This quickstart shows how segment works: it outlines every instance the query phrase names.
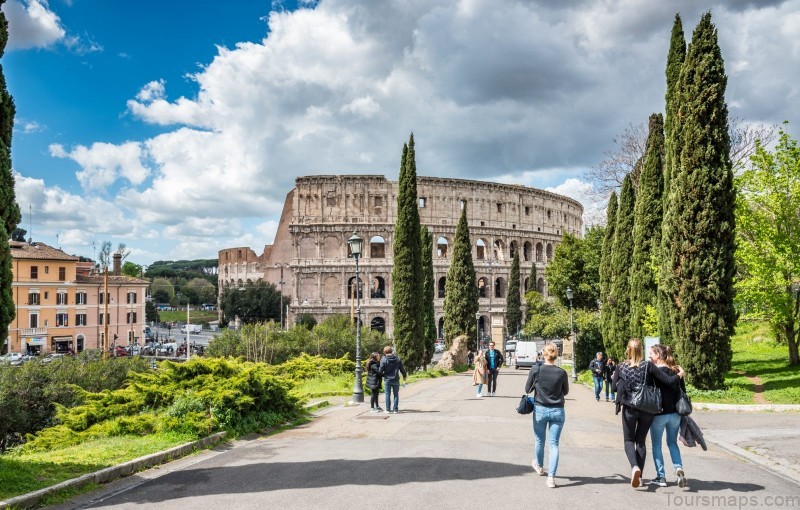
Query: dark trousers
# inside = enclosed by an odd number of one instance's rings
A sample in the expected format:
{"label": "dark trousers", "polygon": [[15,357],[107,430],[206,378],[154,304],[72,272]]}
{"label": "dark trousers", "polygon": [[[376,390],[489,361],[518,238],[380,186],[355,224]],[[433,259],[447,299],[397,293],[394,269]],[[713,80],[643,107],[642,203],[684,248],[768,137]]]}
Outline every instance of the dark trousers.
{"label": "dark trousers", "polygon": [[496,390],[497,382],[497,378],[499,369],[488,369],[488,378],[487,391],[490,393],[494,393]]}
{"label": "dark trousers", "polygon": [[632,468],[637,466],[643,471],[646,458],[646,439],[653,421],[654,415],[636,410],[627,406],[623,406],[622,413],[622,419],[625,453]]}
{"label": "dark trousers", "polygon": [[371,408],[379,408],[379,396],[381,392],[379,387],[374,389],[371,389],[371,398],[370,405],[371,403]]}

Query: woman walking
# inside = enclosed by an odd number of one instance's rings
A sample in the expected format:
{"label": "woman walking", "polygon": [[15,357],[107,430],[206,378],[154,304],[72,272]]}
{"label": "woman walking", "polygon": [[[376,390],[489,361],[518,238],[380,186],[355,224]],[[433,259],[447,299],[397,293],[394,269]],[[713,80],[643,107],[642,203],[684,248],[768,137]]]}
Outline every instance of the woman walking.
{"label": "woman walking", "polygon": [[617,414],[622,410],[622,420],[625,452],[631,466],[631,487],[638,488],[641,484],[641,476],[646,458],[646,446],[645,442],[653,420],[654,415],[635,408],[631,405],[631,398],[638,389],[649,381],[657,380],[668,385],[676,385],[684,373],[679,365],[677,374],[669,374],[661,370],[652,363],[644,359],[643,345],[639,339],[630,339],[626,351],[626,361],[619,365],[613,378],[617,385]]}
{"label": "woman walking", "polygon": [[474,360],[475,366],[473,374],[473,386],[477,386],[477,398],[482,398],[482,388],[485,383],[486,385],[487,375],[487,363],[483,351],[477,350]]}
{"label": "woman walking", "polygon": [[[662,397],[662,412],[654,416],[650,432],[652,449],[656,472],[656,477],[649,483],[657,486],[666,487],[665,468],[662,447],[662,437],[666,430],[666,440],[677,481],[679,487],[683,488],[687,486],[680,450],[678,444],[678,435],[680,428],[681,417],[676,411],[676,404],[680,396],[680,391],[685,392],[685,386],[682,378],[677,385],[666,385],[657,380],[656,384],[660,389]],[[652,347],[650,353],[650,359],[661,370],[668,374],[677,373],[678,369],[671,351],[670,347],[658,344]]]}
{"label": "woman walking", "polygon": [[612,379],[617,367],[614,359],[610,357],[606,362],[604,375],[605,383],[605,391],[606,401],[609,401],[609,392],[610,394],[610,401],[615,403],[616,399],[616,389],[612,382]]}
{"label": "woman walking", "polygon": [[374,351],[370,356],[367,363],[367,373],[366,384],[371,392],[371,412],[381,412],[382,410],[378,403],[378,399],[381,392],[381,386],[382,378],[380,372],[380,354]]}
{"label": "woman walking", "polygon": [[543,468],[544,446],[546,433],[549,427],[549,466],[547,482],[547,487],[556,488],[555,478],[559,459],[559,439],[565,420],[564,402],[569,390],[567,372],[554,364],[559,353],[555,344],[550,343],[545,345],[542,353],[544,360],[544,365],[534,364],[531,369],[525,387],[525,392],[529,394],[535,391],[534,400],[533,429],[535,438],[535,458],[532,462],[533,469],[542,477],[545,473]]}

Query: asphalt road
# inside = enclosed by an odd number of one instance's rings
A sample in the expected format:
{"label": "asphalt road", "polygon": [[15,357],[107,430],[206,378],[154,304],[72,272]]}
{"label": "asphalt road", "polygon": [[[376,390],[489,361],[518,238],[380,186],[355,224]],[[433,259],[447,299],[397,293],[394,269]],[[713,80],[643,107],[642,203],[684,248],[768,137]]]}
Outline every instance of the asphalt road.
{"label": "asphalt road", "polygon": [[[545,478],[535,475],[530,464],[534,452],[530,417],[514,413],[528,372],[504,369],[500,376],[498,397],[476,399],[469,374],[420,381],[401,389],[400,415],[370,414],[366,405],[324,408],[311,423],[268,437],[260,437],[225,445],[119,481],[55,508],[171,509],[356,508],[374,507],[395,509],[456,508],[597,508],[621,505],[631,508],[737,508],[800,507],[800,471],[795,479],[741,458],[713,445],[705,452],[697,448],[682,448],[689,488],[678,489],[673,476],[668,476],[669,488],[648,486],[635,490],[629,486],[630,470],[623,452],[620,420],[610,403],[595,402],[590,388],[574,386],[566,405],[567,421],[563,430],[556,490],[545,487]],[[733,444],[757,430],[769,435],[769,424],[779,420],[779,432],[773,436],[770,462],[792,462],[781,450],[781,443],[800,444],[800,413],[752,415],[696,411],[693,416],[708,435],[725,435]],[[644,481],[655,475],[650,457],[643,477]]]}

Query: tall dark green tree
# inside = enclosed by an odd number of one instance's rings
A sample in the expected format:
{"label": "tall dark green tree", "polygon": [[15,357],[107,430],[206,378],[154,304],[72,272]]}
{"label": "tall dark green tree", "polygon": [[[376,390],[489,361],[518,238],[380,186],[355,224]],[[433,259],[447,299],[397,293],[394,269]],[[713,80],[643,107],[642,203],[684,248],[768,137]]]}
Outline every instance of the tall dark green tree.
{"label": "tall dark green tree", "polygon": [[664,200],[668,199],[666,192],[669,187],[671,168],[678,163],[675,156],[676,142],[676,136],[679,131],[680,123],[676,116],[678,83],[682,66],[686,57],[686,43],[680,15],[676,14],[673,26],[667,60],[666,73],[665,116],[664,123],[665,149],[664,182],[663,186],[664,192]]}
{"label": "tall dark green tree", "polygon": [[663,262],[660,281],[669,299],[668,318],[680,363],[687,371],[688,381],[702,389],[721,388],[730,365],[732,356],[730,342],[736,320],[734,305],[735,241],[735,193],[730,152],[727,106],[725,100],[727,78],[715,28],[710,13],[705,13],[693,34],[679,80],[677,118],[681,119],[678,169],[671,176],[669,195],[670,204],[665,215],[662,234],[668,241],[668,255]]}
{"label": "tall dark green tree", "polygon": [[435,320],[434,299],[434,279],[432,253],[433,247],[433,236],[425,225],[421,229],[422,264],[423,282],[423,296],[422,310],[423,314],[422,325],[423,332],[422,336],[424,345],[423,347],[424,356],[421,361],[423,367],[430,362],[434,353],[434,346],[437,335]]}
{"label": "tall dark green tree", "polygon": [[423,350],[423,323],[420,319],[423,315],[423,300],[421,294],[423,279],[422,271],[420,221],[417,200],[417,180],[415,160],[414,138],[412,132],[408,144],[404,145],[398,184],[397,215],[394,232],[392,281],[393,285],[392,301],[394,313],[394,336],[395,346],[398,354],[410,370],[414,371],[420,367]]}
{"label": "tall dark green tree", "polygon": [[537,277],[538,279],[536,264],[534,261],[531,266],[527,282],[526,292],[536,291],[538,290],[537,285]]}
{"label": "tall dark green tree", "polygon": [[608,355],[617,359],[622,358],[625,347],[631,336],[630,325],[630,297],[631,291],[630,278],[633,250],[633,230],[635,199],[635,194],[630,176],[626,176],[623,181],[617,215],[611,265],[607,312],[609,322],[607,334],[603,336]]}
{"label": "tall dark green tree", "polygon": [[453,253],[445,285],[444,322],[445,336],[448,346],[456,336],[465,335],[471,340],[476,338],[476,330],[475,315],[478,310],[478,291],[476,283],[476,275],[472,258],[471,247],[467,218],[467,205],[464,203],[460,219],[457,225],[454,242]]}
{"label": "tall dark green tree", "polygon": [[602,334],[604,338],[610,338],[610,303],[608,298],[611,284],[614,236],[616,231],[616,222],[618,205],[618,201],[616,192],[612,190],[607,207],[607,216],[600,260],[599,281],[601,309],[601,319],[600,321]]}
{"label": "tall dark green tree", "polygon": [[633,262],[631,266],[631,301],[630,330],[633,337],[639,338],[657,333],[656,309],[657,305],[657,277],[661,251],[661,233],[663,214],[662,201],[664,166],[664,147],[663,118],[661,114],[652,114],[649,120],[649,131],[644,162],[636,194],[633,233]]}
{"label": "tall dark green tree", "polygon": [[[9,327],[15,316],[15,307],[12,292],[13,279],[11,255],[9,243],[9,237],[15,230],[21,218],[19,207],[16,201],[14,181],[11,160],[11,143],[15,113],[15,107],[13,99],[7,89],[3,69],[0,65],[0,339],[4,340],[7,336]],[[3,56],[8,37],[8,23],[4,13],[0,11],[0,57]],[[0,349],[3,349],[4,341],[0,341]],[[0,0],[1,7],[5,0]]]}
{"label": "tall dark green tree", "polygon": [[506,301],[506,325],[508,334],[515,334],[521,329],[522,323],[521,297],[520,290],[520,268],[519,251],[515,249],[510,270],[507,296]]}

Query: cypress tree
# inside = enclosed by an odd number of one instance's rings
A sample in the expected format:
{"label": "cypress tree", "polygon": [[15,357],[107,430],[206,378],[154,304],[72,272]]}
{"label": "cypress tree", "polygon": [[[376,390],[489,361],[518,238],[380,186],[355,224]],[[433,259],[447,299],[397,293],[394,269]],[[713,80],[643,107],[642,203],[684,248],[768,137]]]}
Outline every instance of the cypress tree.
{"label": "cypress tree", "polygon": [[728,113],[725,98],[727,79],[714,25],[710,13],[705,13],[694,32],[679,79],[677,117],[681,119],[678,172],[672,173],[670,187],[670,206],[664,220],[663,236],[668,240],[668,258],[664,261],[667,279],[664,285],[670,301],[669,316],[676,350],[687,373],[688,381],[700,389],[722,388],[732,357],[730,342],[736,319],[733,280],[735,269],[735,196],[732,167],[729,154]]}
{"label": "cypress tree", "polygon": [[397,218],[394,231],[392,280],[394,290],[392,296],[394,315],[394,340],[397,353],[404,361],[410,370],[414,371],[418,368],[422,353],[422,321],[420,321],[423,301],[419,291],[422,287],[420,232],[420,223],[417,205],[416,170],[413,133],[411,135],[408,144],[404,145],[398,186]]}
{"label": "cypress tree", "polygon": [[607,216],[604,237],[602,246],[599,272],[600,282],[601,322],[601,329],[603,338],[610,338],[610,319],[611,315],[610,310],[610,302],[608,299],[611,283],[614,236],[616,229],[616,222],[618,203],[616,191],[612,191],[607,207]]}
{"label": "cypress tree", "polygon": [[610,282],[608,298],[608,336],[604,336],[604,342],[608,355],[615,358],[622,358],[625,347],[630,337],[630,273],[633,251],[633,227],[635,200],[635,193],[630,175],[626,175],[623,181],[617,214],[610,272]]}
{"label": "cypress tree", "polygon": [[444,325],[446,339],[449,346],[452,339],[460,335],[467,335],[467,339],[475,339],[476,333],[475,314],[478,310],[478,291],[476,283],[476,276],[472,258],[471,245],[467,220],[467,206],[465,202],[456,230],[453,249],[453,253],[445,284]]}
{"label": "cypress tree", "polygon": [[435,321],[434,300],[434,279],[432,254],[433,246],[433,237],[427,227],[421,226],[421,233],[423,288],[423,301],[422,306],[423,318],[422,322],[423,336],[423,347],[424,356],[422,360],[422,366],[428,365],[434,353],[434,346],[437,334]]}
{"label": "cypress tree", "polygon": [[[15,316],[15,307],[12,292],[13,279],[11,255],[9,243],[9,237],[16,228],[21,218],[19,207],[16,202],[11,160],[11,142],[14,122],[15,110],[13,99],[7,90],[6,83],[2,66],[0,66],[0,350],[8,335],[8,328]],[[0,11],[0,57],[3,56],[8,37],[8,24],[4,12]],[[0,0],[0,7],[5,1]]]}
{"label": "cypress tree", "polygon": [[537,282],[537,270],[535,261],[534,263],[533,261],[530,271],[528,279],[528,285],[526,289],[526,293],[532,291],[538,291]]}
{"label": "cypress tree", "polygon": [[512,261],[509,277],[509,282],[506,303],[506,325],[508,334],[513,335],[517,333],[521,328],[522,322],[521,299],[520,290],[520,269],[519,250],[515,250]]}
{"label": "cypress tree", "polygon": [[664,147],[663,118],[661,114],[652,114],[649,120],[649,134],[646,146],[645,158],[637,189],[634,213],[633,240],[633,262],[631,266],[631,302],[630,329],[632,337],[641,338],[647,333],[642,325],[648,308],[655,310],[657,303],[657,287],[655,275],[658,267],[656,262],[660,260],[662,217],[662,202]]}

